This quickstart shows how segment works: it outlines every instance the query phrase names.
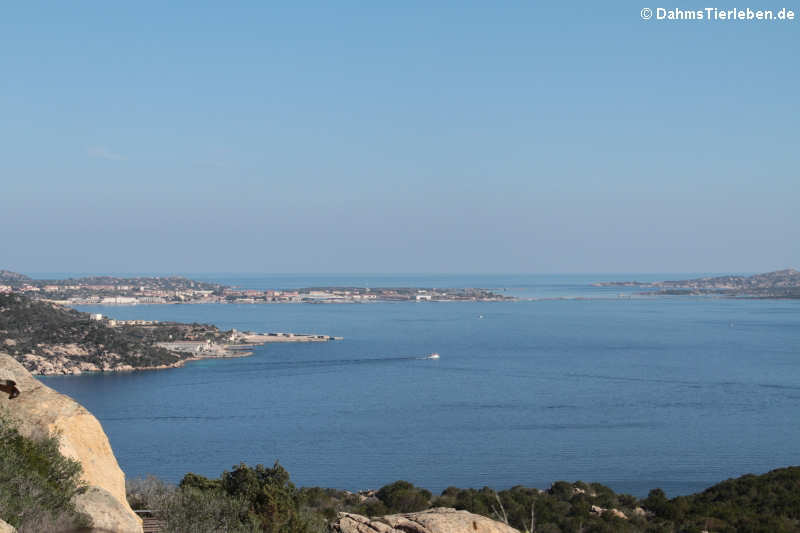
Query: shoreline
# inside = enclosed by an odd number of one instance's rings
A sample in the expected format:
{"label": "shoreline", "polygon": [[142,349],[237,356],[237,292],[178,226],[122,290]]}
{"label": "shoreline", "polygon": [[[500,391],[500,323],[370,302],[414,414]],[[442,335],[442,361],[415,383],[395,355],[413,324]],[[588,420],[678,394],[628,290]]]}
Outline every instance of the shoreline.
{"label": "shoreline", "polygon": [[[800,296],[784,295],[762,295],[750,293],[689,292],[679,293],[648,291],[614,295],[548,296],[521,296],[500,300],[433,300],[424,302],[425,304],[448,303],[508,303],[581,300],[585,301],[598,300],[605,301],[628,300],[641,300],[661,298],[685,298],[689,297],[715,299],[744,300],[800,300]],[[400,300],[343,301],[303,302],[220,302],[216,301],[204,302],[200,301],[182,302],[134,303],[117,304],[107,303],[77,303],[58,300],[42,300],[47,302],[72,308],[81,307],[106,307],[110,308],[121,307],[184,305],[335,305],[371,305],[383,303],[396,304],[418,304],[421,302]]]}
{"label": "shoreline", "polygon": [[343,337],[315,334],[273,333],[241,333],[245,342],[240,344],[220,344],[204,341],[180,341],[156,343],[154,345],[163,348],[181,358],[173,363],[167,364],[135,367],[128,365],[122,365],[114,368],[85,370],[75,367],[62,367],[60,371],[55,369],[51,372],[31,372],[37,376],[74,376],[88,374],[165,370],[183,367],[186,363],[211,359],[230,359],[250,357],[254,354],[252,348],[272,343],[293,343],[326,342],[343,340]]}
{"label": "shoreline", "polygon": [[132,373],[141,371],[144,372],[175,369],[183,367],[187,363],[210,359],[224,359],[243,358],[252,356],[254,352],[244,351],[238,354],[190,357],[176,361],[175,363],[164,365],[133,367],[126,366],[107,369],[89,370],[81,370],[75,373],[55,372],[30,373],[35,377],[65,377],[114,373]]}
{"label": "shoreline", "polygon": [[418,301],[414,300],[406,300],[380,299],[364,301],[346,300],[295,301],[213,301],[151,302],[112,303],[98,302],[77,302],[66,300],[40,299],[41,301],[69,307],[81,306],[104,307],[127,307],[140,306],[183,305],[295,305],[367,305],[381,303],[392,303],[399,304],[408,303],[413,304],[458,303],[505,303],[525,300],[525,297],[507,297],[503,300],[497,299],[445,299]]}

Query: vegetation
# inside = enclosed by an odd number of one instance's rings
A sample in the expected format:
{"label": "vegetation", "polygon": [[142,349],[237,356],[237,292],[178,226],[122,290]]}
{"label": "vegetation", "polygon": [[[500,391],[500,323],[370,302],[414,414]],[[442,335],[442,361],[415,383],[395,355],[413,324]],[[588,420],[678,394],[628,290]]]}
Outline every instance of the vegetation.
{"label": "vegetation", "polygon": [[170,487],[154,478],[129,482],[129,500],[134,508],[152,509],[167,524],[166,531],[245,531],[301,533],[324,533],[339,511],[372,516],[417,511],[435,507],[453,507],[502,521],[524,532],[551,533],[581,532],[588,533],[660,533],[795,532],[800,531],[800,467],[789,467],[758,476],[750,475],[722,482],[701,493],[669,499],[660,489],[654,489],[643,501],[630,495],[616,493],[601,484],[556,482],[547,491],[519,486],[498,492],[487,487],[480,489],[446,488],[439,497],[406,481],[397,481],[378,490],[358,493],[316,487],[296,489],[285,470],[277,463],[271,468],[241,464],[215,480],[189,473],[185,476],[178,487]]}
{"label": "vegetation", "polygon": [[77,361],[93,363],[102,368],[129,365],[135,368],[176,363],[181,357],[162,348],[153,345],[151,340],[143,329],[134,327],[112,328],[99,321],[91,320],[88,314],[41,301],[33,300],[21,294],[0,294],[0,347],[25,364],[24,354],[51,356],[54,346],[74,345],[86,353],[73,356]]}
{"label": "vegetation", "polygon": [[168,342],[177,340],[196,341],[202,341],[207,340],[219,342],[223,342],[231,336],[232,330],[220,331],[216,326],[196,323],[188,324],[173,322],[162,322],[155,325],[138,326],[128,325],[119,326],[114,329],[146,343]]}
{"label": "vegetation", "polygon": [[800,467],[790,467],[772,471],[762,475],[748,475],[722,482],[700,493],[668,500],[661,489],[653,489],[642,503],[655,514],[654,521],[666,524],[678,524],[682,531],[698,531],[703,530],[725,532],[747,531],[751,532],[776,533],[800,531]]}
{"label": "vegetation", "polygon": [[218,479],[210,479],[191,473],[185,476],[178,487],[169,487],[153,477],[142,480],[133,480],[128,483],[128,500],[134,508],[144,507],[153,511],[156,517],[164,521],[166,531],[199,533],[220,531],[233,532],[307,533],[325,532],[328,515],[310,513],[300,505],[304,498],[290,480],[288,472],[276,462],[272,469],[259,464],[254,468],[241,464],[226,472]]}
{"label": "vegetation", "polygon": [[57,438],[53,437],[41,440],[28,439],[19,433],[14,422],[5,414],[0,411],[0,518],[18,529],[20,533],[54,530],[56,524],[61,530],[89,526],[89,519],[76,511],[70,499],[83,488],[79,479],[81,468],[78,463],[62,456],[59,451]]}

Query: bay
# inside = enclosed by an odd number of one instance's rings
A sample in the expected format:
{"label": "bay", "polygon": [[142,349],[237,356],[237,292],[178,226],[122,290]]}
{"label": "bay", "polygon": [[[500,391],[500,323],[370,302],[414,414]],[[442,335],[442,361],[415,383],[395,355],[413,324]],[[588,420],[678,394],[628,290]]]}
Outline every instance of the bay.
{"label": "bay", "polygon": [[[645,276],[578,276],[386,277],[358,275],[347,277],[281,277],[252,275],[209,279],[250,288],[338,285],[469,286],[506,288],[508,294],[545,299],[536,301],[342,304],[170,305],[80,308],[121,319],[148,319],[214,323],[224,329],[304,332],[343,336],[343,340],[329,343],[265,345],[248,358],[194,362],[174,370],[41,378],[48,385],[77,399],[100,419],[122,468],[130,478],[154,474],[174,483],[189,471],[215,477],[239,462],[272,464],[277,459],[289,470],[295,483],[355,490],[375,488],[402,478],[437,492],[448,486],[505,488],[519,484],[545,488],[558,479],[594,481],[640,496],[659,486],[671,496],[700,490],[725,478],[800,463],[798,411],[800,404],[800,301],[630,297],[631,290],[592,287],[591,282]],[[442,355],[440,360],[422,359],[434,350]],[[660,274],[649,279],[678,278]]]}

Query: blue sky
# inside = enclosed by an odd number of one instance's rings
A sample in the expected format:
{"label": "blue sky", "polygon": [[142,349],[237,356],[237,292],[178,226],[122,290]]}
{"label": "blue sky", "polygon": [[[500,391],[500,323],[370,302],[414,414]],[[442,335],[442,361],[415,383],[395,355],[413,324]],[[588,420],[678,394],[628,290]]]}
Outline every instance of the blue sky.
{"label": "blue sky", "polygon": [[0,267],[26,272],[686,272],[763,271],[800,265],[798,190],[798,43],[800,23],[690,22],[642,21],[640,9],[672,5],[641,3],[439,2],[246,2],[16,3],[5,6],[0,23],[0,241]]}

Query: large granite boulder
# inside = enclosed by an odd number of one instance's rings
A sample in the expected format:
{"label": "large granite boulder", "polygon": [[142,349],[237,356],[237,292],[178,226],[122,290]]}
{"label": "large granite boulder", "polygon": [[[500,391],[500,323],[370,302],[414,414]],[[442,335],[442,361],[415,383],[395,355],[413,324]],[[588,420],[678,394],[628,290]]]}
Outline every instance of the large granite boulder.
{"label": "large granite boulder", "polygon": [[93,522],[93,530],[97,532],[138,532],[142,531],[141,519],[133,513],[125,500],[120,501],[104,489],[96,486],[89,486],[85,493],[77,495],[74,500],[77,510],[91,517]]}
{"label": "large granite boulder", "polygon": [[89,487],[85,494],[76,498],[76,505],[93,519],[96,531],[113,531],[117,533],[142,533],[141,521],[131,509],[126,501],[124,475],[117,462],[107,437],[97,419],[87,410],[69,397],[56,392],[35,379],[24,367],[9,355],[0,353],[0,379],[14,380],[20,395],[10,400],[7,395],[0,395],[0,408],[17,420],[20,433],[29,438],[45,437],[53,433],[59,434],[60,451],[63,455],[79,462],[83,469],[82,477]]}
{"label": "large granite boulder", "polygon": [[349,513],[339,513],[338,518],[332,526],[332,531],[338,533],[520,533],[517,529],[486,517],[450,508],[434,508],[425,511],[370,518],[360,515]]}

